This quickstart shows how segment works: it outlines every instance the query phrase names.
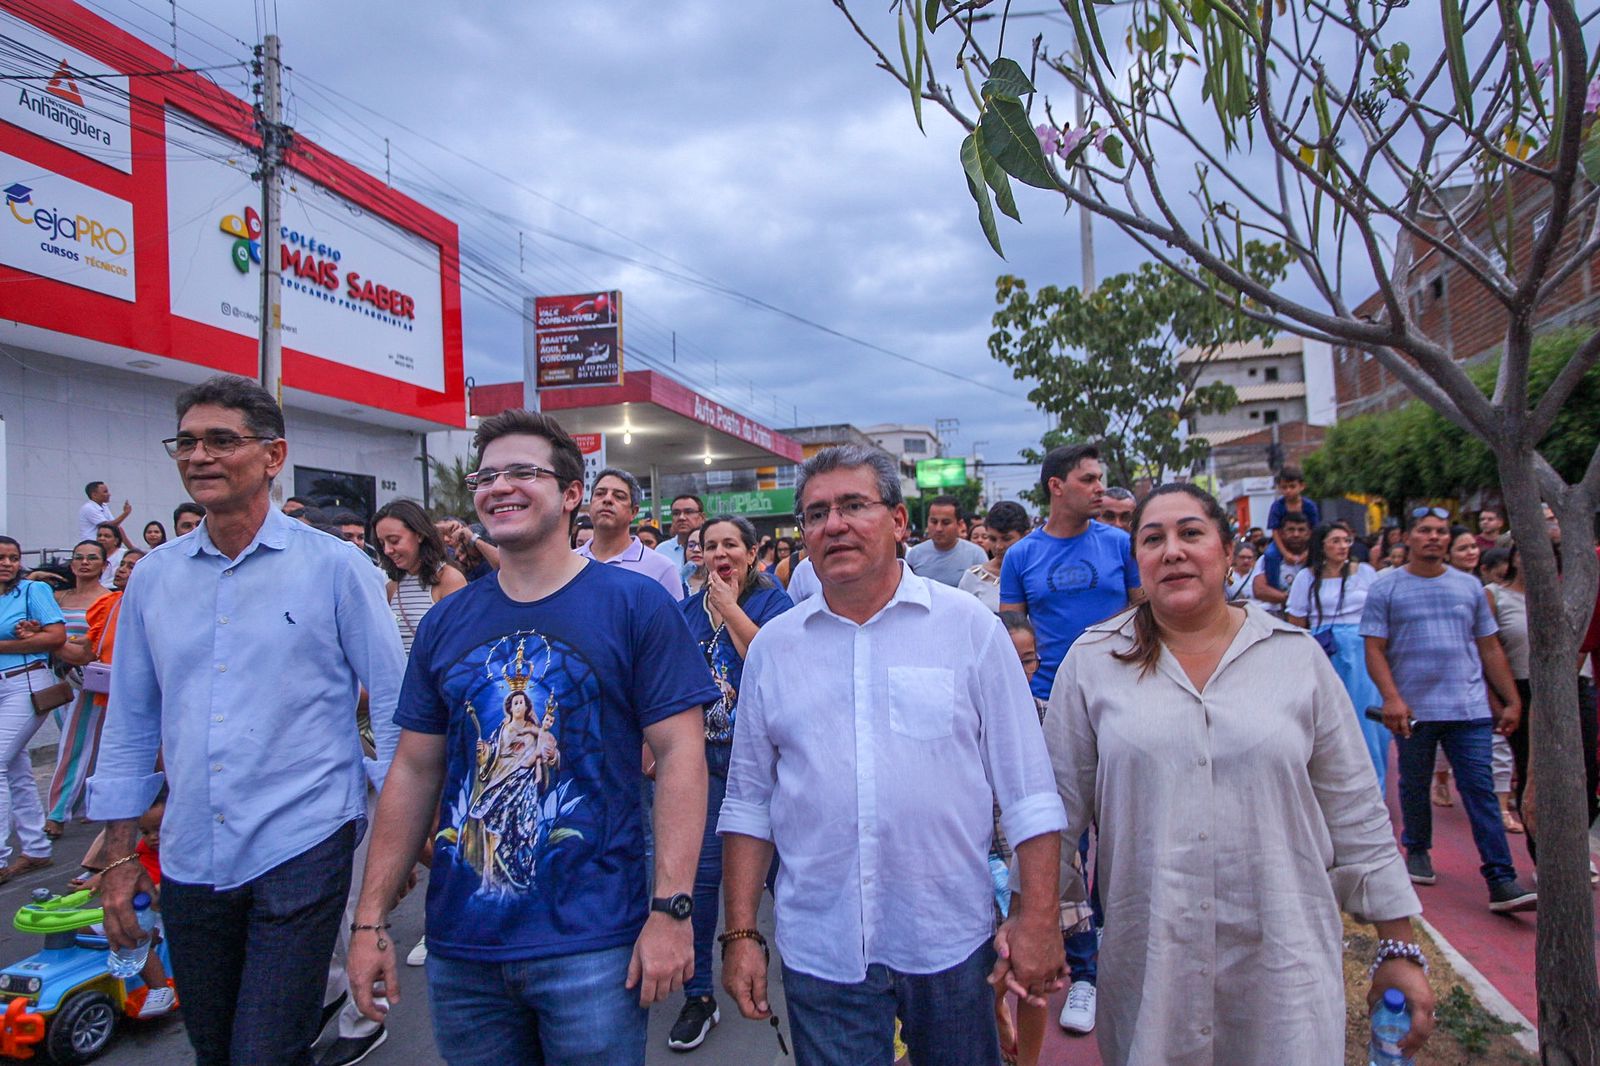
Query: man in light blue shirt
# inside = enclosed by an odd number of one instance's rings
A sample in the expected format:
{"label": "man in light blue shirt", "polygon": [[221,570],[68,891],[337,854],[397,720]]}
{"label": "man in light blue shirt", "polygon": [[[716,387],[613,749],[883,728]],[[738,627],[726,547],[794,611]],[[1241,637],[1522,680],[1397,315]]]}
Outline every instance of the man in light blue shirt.
{"label": "man in light blue shirt", "polygon": [[705,519],[703,502],[697,495],[685,494],[673,498],[670,505],[670,531],[673,535],[654,549],[670,558],[682,573],[687,561],[687,542],[690,533],[703,525]]}
{"label": "man in light blue shirt", "polygon": [[118,710],[106,725],[90,790],[90,816],[105,821],[108,864],[102,882],[107,934],[114,946],[130,946],[141,937],[132,906],[134,894],[151,888],[134,853],[137,820],[168,785],[163,835],[162,909],[188,1034],[199,1064],[306,1062],[319,1028],[322,989],[349,886],[354,848],[364,827],[366,779],[356,713],[360,690],[367,688],[381,776],[398,740],[393,718],[404,662],[397,626],[358,548],[285,516],[270,505],[270,487],[286,459],[283,416],[271,395],[247,379],[220,375],[179,394],[177,435],[165,442],[189,494],[208,511],[195,534],[151,551],[130,582],[120,619],[110,702]]}

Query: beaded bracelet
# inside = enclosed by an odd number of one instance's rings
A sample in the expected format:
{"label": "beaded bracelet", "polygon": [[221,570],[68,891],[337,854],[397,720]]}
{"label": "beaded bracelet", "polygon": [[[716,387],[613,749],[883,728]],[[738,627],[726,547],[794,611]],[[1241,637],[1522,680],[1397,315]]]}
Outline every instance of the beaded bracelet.
{"label": "beaded bracelet", "polygon": [[725,955],[727,947],[731,942],[741,939],[750,939],[756,941],[762,948],[766,961],[770,964],[770,951],[766,939],[758,930],[750,928],[727,931],[717,937]]}
{"label": "beaded bracelet", "polygon": [[1393,959],[1404,959],[1419,965],[1426,975],[1429,970],[1429,965],[1419,945],[1412,942],[1390,939],[1379,939],[1374,961],[1369,970],[1369,981],[1374,976],[1381,965]]}

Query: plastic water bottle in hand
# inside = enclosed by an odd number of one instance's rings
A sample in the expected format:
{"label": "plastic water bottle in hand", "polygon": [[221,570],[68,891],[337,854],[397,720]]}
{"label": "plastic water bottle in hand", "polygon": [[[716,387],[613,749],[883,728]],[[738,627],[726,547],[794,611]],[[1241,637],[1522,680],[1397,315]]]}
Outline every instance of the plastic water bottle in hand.
{"label": "plastic water bottle in hand", "polygon": [[133,895],[132,904],[139,927],[146,934],[134,947],[126,949],[111,948],[108,954],[108,970],[112,976],[125,979],[136,976],[141,972],[146,962],[153,939],[153,932],[157,919],[150,894],[140,892]]}
{"label": "plastic water bottle in hand", "polygon": [[1412,1066],[1413,1060],[1401,1051],[1400,1044],[1412,1028],[1408,1005],[1403,993],[1396,989],[1388,989],[1371,1014],[1371,1035],[1369,1045],[1369,1066]]}

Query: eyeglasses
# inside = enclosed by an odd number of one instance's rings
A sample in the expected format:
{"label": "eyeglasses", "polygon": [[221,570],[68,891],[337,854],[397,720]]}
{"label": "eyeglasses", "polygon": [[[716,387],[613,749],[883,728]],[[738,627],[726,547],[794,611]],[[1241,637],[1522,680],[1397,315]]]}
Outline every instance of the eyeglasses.
{"label": "eyeglasses", "polygon": [[669,513],[673,517],[687,517],[696,515],[701,513],[700,508],[672,508]]}
{"label": "eyeglasses", "polygon": [[557,476],[554,471],[531,464],[513,464],[504,469],[482,469],[464,476],[463,481],[468,489],[475,491],[481,488],[490,488],[503,474],[509,482],[521,483],[534,481],[542,474],[553,478]]}
{"label": "eyeglasses", "polygon": [[1410,517],[1414,520],[1418,520],[1428,517],[1449,521],[1450,513],[1446,508],[1424,506],[1413,509],[1410,513]]}
{"label": "eyeglasses", "polygon": [[177,459],[186,459],[192,456],[197,446],[203,443],[207,454],[215,458],[226,457],[234,453],[244,441],[272,441],[279,438],[271,436],[256,436],[242,435],[228,431],[211,430],[198,437],[193,435],[183,434],[162,441],[170,457]]}
{"label": "eyeglasses", "polygon": [[802,530],[824,526],[835,511],[847,522],[853,522],[863,517],[869,508],[876,506],[888,506],[884,500],[847,499],[837,504],[818,503],[811,505],[796,513],[795,517]]}
{"label": "eyeglasses", "polygon": [[78,555],[76,554],[70,557],[72,562],[89,562],[104,561],[102,556],[96,555]]}

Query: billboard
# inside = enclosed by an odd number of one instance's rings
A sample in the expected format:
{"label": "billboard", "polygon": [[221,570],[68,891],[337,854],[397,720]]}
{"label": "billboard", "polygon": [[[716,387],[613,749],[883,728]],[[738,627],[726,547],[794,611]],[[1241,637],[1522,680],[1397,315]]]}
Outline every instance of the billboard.
{"label": "billboard", "polygon": [[544,296],[534,298],[534,332],[537,388],[590,385],[614,385],[622,382],[623,362],[621,296],[619,290],[560,296]]}
{"label": "billboard", "polygon": [[[443,391],[445,375],[438,246],[369,213],[315,181],[298,175],[284,188],[280,256],[284,347],[431,391]],[[263,238],[259,213],[260,191],[251,177],[253,154],[247,147],[223,135],[190,132],[181,144],[169,140],[167,195],[169,226],[170,309],[174,315],[252,338],[258,335]],[[177,118],[189,126],[198,120]]]}
{"label": "billboard", "polygon": [[919,488],[952,488],[964,486],[967,481],[966,462],[965,458],[936,458],[916,461],[916,482]]}
{"label": "billboard", "polygon": [[579,449],[584,461],[584,484],[586,490],[593,485],[595,479],[599,472],[606,467],[606,445],[605,434],[573,434],[573,438]]}
{"label": "billboard", "polygon": [[0,263],[33,274],[131,302],[135,300],[133,204],[4,153],[0,153],[0,188],[4,194],[6,214],[0,216]]}
{"label": "billboard", "polygon": [[0,46],[4,51],[8,79],[13,83],[0,93],[0,119],[129,174],[134,167],[130,139],[129,78],[7,12],[0,15]]}

